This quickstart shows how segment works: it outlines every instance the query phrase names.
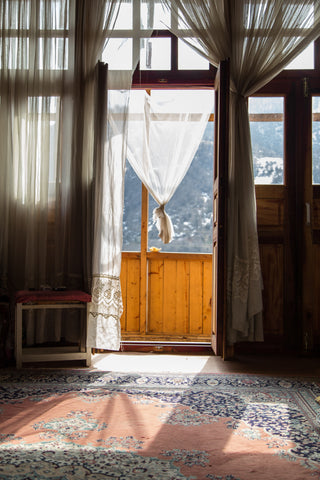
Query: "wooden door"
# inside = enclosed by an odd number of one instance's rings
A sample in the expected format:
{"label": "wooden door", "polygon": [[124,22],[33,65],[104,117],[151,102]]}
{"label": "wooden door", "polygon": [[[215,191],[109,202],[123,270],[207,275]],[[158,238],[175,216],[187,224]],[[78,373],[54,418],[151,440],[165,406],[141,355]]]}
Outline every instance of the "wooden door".
{"label": "wooden door", "polygon": [[305,156],[303,164],[304,170],[300,176],[302,178],[300,186],[301,196],[303,196],[301,203],[304,208],[303,217],[301,214],[301,224],[303,224],[303,232],[302,255],[299,256],[302,266],[302,282],[301,286],[302,294],[302,352],[306,355],[310,355],[319,343],[320,319],[320,302],[318,293],[320,282],[319,268],[318,268],[320,256],[320,189],[319,160],[319,128],[320,116],[319,112],[320,98],[320,88],[311,80],[305,79],[303,104],[305,119],[303,127],[305,129],[304,136],[307,140],[303,150]]}
{"label": "wooden door", "polygon": [[227,356],[226,347],[226,293],[227,229],[227,193],[228,171],[229,133],[229,61],[225,60],[220,63],[215,88],[216,93],[215,110],[215,146],[214,169],[213,206],[213,295],[212,322],[212,333],[211,342],[214,353],[224,358]]}

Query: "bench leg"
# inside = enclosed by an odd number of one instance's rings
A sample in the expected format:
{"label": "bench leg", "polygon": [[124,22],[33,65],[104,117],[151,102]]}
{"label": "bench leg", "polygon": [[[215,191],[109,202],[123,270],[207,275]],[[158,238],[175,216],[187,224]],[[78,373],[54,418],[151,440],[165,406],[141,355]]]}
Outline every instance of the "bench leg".
{"label": "bench leg", "polygon": [[87,350],[86,354],[87,352],[86,362],[86,366],[89,367],[91,366],[91,348],[87,346]]}
{"label": "bench leg", "polygon": [[17,368],[21,368],[22,364],[22,306],[21,302],[16,304],[15,313],[15,352],[16,366]]}
{"label": "bench leg", "polygon": [[86,366],[89,367],[91,366],[91,347],[87,345],[87,340],[88,324],[88,320],[91,304],[89,301],[87,304],[86,312],[85,327],[85,350],[87,355],[86,356]]}

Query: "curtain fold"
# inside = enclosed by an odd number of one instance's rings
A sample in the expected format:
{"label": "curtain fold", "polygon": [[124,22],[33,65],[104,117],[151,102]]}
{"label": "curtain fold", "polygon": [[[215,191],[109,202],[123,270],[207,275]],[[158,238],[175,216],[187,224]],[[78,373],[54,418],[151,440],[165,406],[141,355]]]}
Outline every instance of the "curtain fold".
{"label": "curtain fold", "polygon": [[128,134],[128,159],[137,175],[144,184],[159,206],[153,210],[153,218],[159,232],[159,236],[164,243],[169,243],[174,235],[174,229],[170,218],[165,209],[185,175],[199,146],[210,115],[213,110],[214,96],[212,91],[200,90],[180,92],[174,91],[161,92],[159,96],[156,90],[150,95],[143,91],[138,91],[131,97],[129,105],[129,116],[130,120]]}
{"label": "curtain fold", "polygon": [[[227,318],[227,340],[230,345],[240,341],[252,341],[263,340],[262,306],[262,286],[256,218],[256,209],[247,98],[273,78],[309,44],[320,36],[320,3],[301,0],[296,2],[267,0],[207,0],[162,0],[168,8],[173,8],[180,21],[179,26],[171,30],[216,66],[225,58],[230,58],[230,74],[231,78],[230,127],[228,225]],[[184,36],[187,29],[189,36]]]}

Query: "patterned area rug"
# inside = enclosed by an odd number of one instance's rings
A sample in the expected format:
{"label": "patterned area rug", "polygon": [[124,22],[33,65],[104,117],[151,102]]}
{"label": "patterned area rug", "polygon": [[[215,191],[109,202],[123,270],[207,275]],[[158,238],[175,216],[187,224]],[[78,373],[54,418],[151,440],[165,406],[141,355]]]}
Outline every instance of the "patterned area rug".
{"label": "patterned area rug", "polygon": [[0,479],[25,480],[114,479],[199,480],[255,480],[266,479],[297,480],[320,479],[320,406],[316,400],[320,395],[320,383],[310,380],[237,374],[187,375],[122,374],[76,370],[25,370],[20,371],[0,370]]}

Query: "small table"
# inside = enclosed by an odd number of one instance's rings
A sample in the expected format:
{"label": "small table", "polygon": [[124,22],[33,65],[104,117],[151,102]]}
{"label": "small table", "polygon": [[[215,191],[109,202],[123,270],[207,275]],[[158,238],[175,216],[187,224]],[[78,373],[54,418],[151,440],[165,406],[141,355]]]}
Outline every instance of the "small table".
{"label": "small table", "polygon": [[24,310],[49,309],[85,309],[87,313],[91,299],[91,295],[79,290],[65,290],[61,291],[49,290],[44,290],[34,291],[25,290],[16,292],[15,297],[15,351],[16,367],[21,368],[23,362],[39,362],[54,361],[77,360],[86,360],[86,366],[91,366],[91,349],[86,346],[87,330],[87,314],[85,324],[80,336],[80,341],[79,346],[57,347],[47,347],[23,348],[22,341],[22,316]]}

